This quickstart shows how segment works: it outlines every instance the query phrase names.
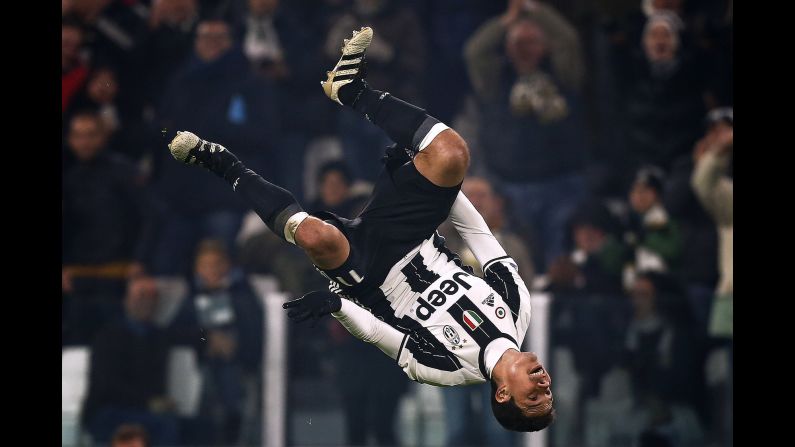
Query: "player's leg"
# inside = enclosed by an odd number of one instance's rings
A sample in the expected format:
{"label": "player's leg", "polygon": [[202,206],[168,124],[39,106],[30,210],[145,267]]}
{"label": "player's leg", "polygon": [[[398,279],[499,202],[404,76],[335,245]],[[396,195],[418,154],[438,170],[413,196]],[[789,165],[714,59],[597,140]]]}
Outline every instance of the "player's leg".
{"label": "player's leg", "polygon": [[260,217],[272,232],[281,238],[302,248],[317,267],[332,272],[337,269],[344,269],[350,253],[349,243],[340,230],[333,226],[304,212],[290,192],[267,181],[245,166],[236,156],[220,145],[203,140],[191,132],[179,132],[169,145],[172,154],[177,160],[190,164],[197,164],[208,169],[229,183],[233,188]]}
{"label": "player's leg", "polygon": [[389,93],[373,89],[365,81],[364,55],[372,37],[372,29],[363,27],[361,31],[355,31],[352,38],[345,40],[342,50],[342,56],[334,69],[328,73],[328,79],[322,83],[325,92],[332,100],[352,108],[385,131],[389,137],[401,147],[419,151],[413,160],[418,171],[435,185],[443,187],[453,187],[462,182],[469,164],[469,151],[465,142],[457,133],[422,109],[393,96]]}

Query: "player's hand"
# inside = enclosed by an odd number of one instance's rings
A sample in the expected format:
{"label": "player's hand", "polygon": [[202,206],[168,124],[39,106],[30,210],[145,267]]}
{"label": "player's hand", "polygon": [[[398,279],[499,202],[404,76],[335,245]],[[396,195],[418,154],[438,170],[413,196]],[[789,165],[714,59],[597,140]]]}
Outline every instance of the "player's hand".
{"label": "player's hand", "polygon": [[324,291],[313,291],[295,300],[289,301],[283,304],[283,309],[289,309],[288,313],[288,317],[292,320],[298,323],[308,320],[313,320],[310,327],[314,327],[320,318],[333,312],[338,312],[341,308],[341,300],[339,296],[330,292]]}

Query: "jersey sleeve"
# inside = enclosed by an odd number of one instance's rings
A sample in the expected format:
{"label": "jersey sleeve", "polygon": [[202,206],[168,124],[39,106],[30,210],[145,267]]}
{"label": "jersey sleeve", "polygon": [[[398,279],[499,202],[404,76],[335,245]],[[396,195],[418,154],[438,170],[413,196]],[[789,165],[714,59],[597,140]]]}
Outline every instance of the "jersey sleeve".
{"label": "jersey sleeve", "polygon": [[411,380],[438,386],[451,386],[474,382],[467,375],[458,358],[450,352],[439,342],[434,339],[423,337],[416,333],[406,334],[377,318],[369,312],[350,301],[343,299],[341,310],[332,314],[351,334],[363,341],[374,344],[383,352],[397,361],[398,365]]}
{"label": "jersey sleeve", "polygon": [[397,359],[404,338],[404,334],[388,324],[378,319],[374,315],[350,301],[343,298],[341,310],[332,314],[352,335],[361,340],[375,345],[382,351],[393,359]]}
{"label": "jersey sleeve", "polygon": [[[504,258],[500,259],[496,259],[484,267],[483,271],[484,275],[484,279],[489,286],[500,295],[509,307],[519,338],[523,339],[529,325],[531,316],[530,293],[526,285],[520,276],[517,265],[512,258]],[[521,347],[522,340],[517,340]]]}
{"label": "jersey sleeve", "polygon": [[451,209],[450,218],[456,230],[461,236],[467,246],[472,252],[485,272],[489,264],[497,260],[504,259],[509,259],[507,253],[491,232],[483,218],[464,194],[460,191]]}

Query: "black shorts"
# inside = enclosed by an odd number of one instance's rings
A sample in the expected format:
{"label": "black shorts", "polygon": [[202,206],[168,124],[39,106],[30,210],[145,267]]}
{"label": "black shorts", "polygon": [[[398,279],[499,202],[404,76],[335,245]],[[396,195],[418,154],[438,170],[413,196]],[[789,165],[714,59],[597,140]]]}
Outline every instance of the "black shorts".
{"label": "black shorts", "polygon": [[360,266],[365,274],[362,288],[369,290],[376,288],[382,284],[392,266],[419,244],[433,235],[435,231],[447,218],[461,186],[443,187],[435,185],[418,172],[413,161],[396,166],[387,164],[377,180],[371,197],[364,209],[355,219],[349,220],[328,212],[315,213],[314,215],[338,227],[345,235],[348,240]]}

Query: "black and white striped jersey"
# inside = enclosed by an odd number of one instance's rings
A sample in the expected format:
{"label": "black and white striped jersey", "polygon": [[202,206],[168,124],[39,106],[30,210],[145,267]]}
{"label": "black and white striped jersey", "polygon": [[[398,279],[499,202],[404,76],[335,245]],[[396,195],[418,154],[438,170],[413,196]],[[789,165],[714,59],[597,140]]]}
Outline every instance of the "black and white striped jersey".
{"label": "black and white striped jersey", "polygon": [[529,291],[519,276],[515,261],[508,257],[491,234],[480,216],[462,194],[465,207],[456,203],[451,214],[454,224],[474,253],[488,256],[479,258],[483,265],[484,278],[480,278],[463,269],[457,257],[444,246],[442,238],[435,233],[394,264],[377,292],[382,297],[379,309],[366,311],[352,301],[343,300],[343,309],[334,315],[354,335],[376,345],[393,358],[412,380],[435,385],[458,385],[484,382],[490,379],[491,370],[505,350],[512,348],[518,350],[524,339],[530,320]]}

